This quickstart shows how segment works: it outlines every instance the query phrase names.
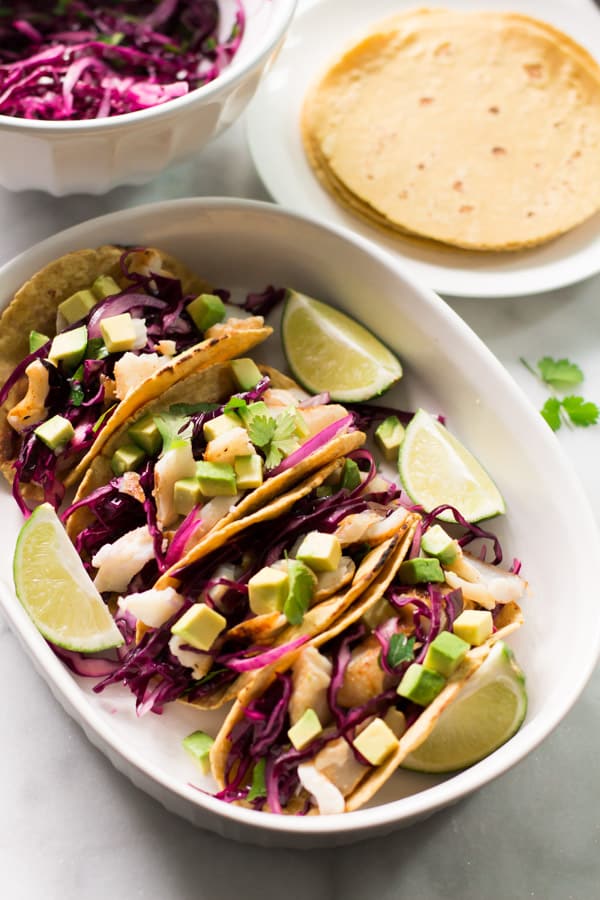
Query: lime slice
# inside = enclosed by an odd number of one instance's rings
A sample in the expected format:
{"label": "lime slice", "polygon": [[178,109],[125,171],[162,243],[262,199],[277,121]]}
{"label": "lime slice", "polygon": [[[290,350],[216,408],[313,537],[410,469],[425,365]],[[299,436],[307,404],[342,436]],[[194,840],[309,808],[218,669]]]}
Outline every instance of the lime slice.
{"label": "lime slice", "polygon": [[123,643],[123,638],[101,596],[93,584],[53,508],[47,503],[37,508],[21,529],[17,541],[13,563],[13,574],[17,597],[44,637],[59,647],[80,652],[93,652],[119,646]]}
{"label": "lime slice", "polygon": [[519,668],[509,647],[500,641],[492,648],[487,659],[469,680],[457,698],[441,715],[434,729],[422,745],[405,759],[403,767],[427,773],[447,773],[470,766],[491,753],[514,735],[523,722],[527,708],[527,696],[524,676]]}
{"label": "lime slice", "polygon": [[[505,513],[505,506],[503,497],[489,475],[465,447],[438,421],[423,409],[419,409],[407,427],[399,455],[399,472],[404,488],[412,500],[429,512],[439,505],[451,504],[471,523]],[[438,516],[444,521],[453,522],[454,518],[449,510]]]}
{"label": "lime slice", "polygon": [[358,402],[368,400],[382,393],[402,376],[402,368],[398,359],[367,329],[346,315],[324,303],[294,291],[289,291],[285,302],[282,320],[282,343],[289,366],[296,380],[311,393],[329,392],[332,399],[341,402]]}

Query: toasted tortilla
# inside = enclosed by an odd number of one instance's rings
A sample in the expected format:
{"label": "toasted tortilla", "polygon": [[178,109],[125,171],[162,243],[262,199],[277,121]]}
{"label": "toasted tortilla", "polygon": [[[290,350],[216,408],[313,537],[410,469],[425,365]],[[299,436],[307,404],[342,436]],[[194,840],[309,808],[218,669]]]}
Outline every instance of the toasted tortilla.
{"label": "toasted tortilla", "polygon": [[302,114],[302,131],[308,159],[325,188],[343,205],[391,233],[417,236],[472,250],[515,250],[544,242],[576,226],[600,209],[600,68],[594,59],[568,36],[538,20],[512,13],[439,10],[415,10],[384,21],[343,55],[308,94]]}
{"label": "toasted tortilla", "polygon": [[[56,334],[57,309],[60,303],[77,291],[88,288],[99,275],[111,275],[122,289],[130,282],[124,277],[119,263],[125,247],[107,245],[99,248],[74,251],[48,264],[20,288],[0,318],[0,384],[4,383],[21,360],[29,354],[29,333],[34,330],[52,337]],[[60,474],[66,484],[70,486],[78,481],[114,431],[130,418],[138,407],[162,394],[166,389],[191,373],[246,353],[272,333],[271,327],[246,328],[241,324],[224,325],[222,335],[202,341],[175,357],[129,392],[119,404],[93,445],[81,460],[74,458],[71,469]],[[171,255],[155,248],[148,248],[131,254],[130,271],[141,271],[145,268],[180,279],[184,294],[198,294],[211,289],[208,283]],[[13,465],[18,453],[21,436],[8,424],[7,413],[25,396],[28,380],[24,375],[10,392],[5,403],[0,409],[0,471],[11,484],[14,476]],[[22,484],[24,496],[36,502],[43,499],[42,492],[35,484]]]}

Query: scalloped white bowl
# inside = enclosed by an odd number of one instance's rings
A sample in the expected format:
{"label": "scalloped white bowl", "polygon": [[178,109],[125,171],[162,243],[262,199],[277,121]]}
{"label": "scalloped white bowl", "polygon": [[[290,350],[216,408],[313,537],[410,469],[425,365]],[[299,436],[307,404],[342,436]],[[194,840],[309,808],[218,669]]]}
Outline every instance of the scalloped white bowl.
{"label": "scalloped white bowl", "polygon": [[[445,414],[452,431],[471,448],[495,479],[505,497],[508,513],[492,525],[501,538],[507,560],[519,556],[531,590],[523,602],[526,624],[510,641],[528,678],[529,706],[526,722],[515,737],[483,761],[465,771],[445,778],[398,772],[368,808],[342,816],[285,817],[230,806],[203,792],[215,789],[181,748],[181,738],[198,727],[214,733],[223,712],[204,713],[173,703],[162,716],[135,717],[131,694],[116,686],[97,696],[89,680],[76,678],[59,661],[31,623],[9,587],[0,591],[2,608],[24,648],[58,700],[121,772],[167,807],[195,824],[229,837],[271,846],[308,847],[348,843],[403,827],[454,802],[506,771],[531,751],[550,733],[576,700],[599,657],[600,633],[596,591],[590,586],[588,561],[598,557],[598,536],[590,507],[554,435],[489,350],[444,301],[404,271],[399,262],[362,239],[267,204],[239,200],[195,199],[142,206],[89,221],[40,243],[0,269],[0,302],[7,302],[18,286],[45,263],[70,250],[112,242],[135,245],[153,244],[177,254],[215,285],[257,291],[269,283],[289,285],[339,306],[365,323],[399,354],[406,368],[403,380],[386,397],[386,403],[410,409],[421,405]],[[3,526],[0,578],[10,585],[12,553],[21,518],[6,485],[0,486],[0,516]],[[262,360],[285,366],[277,338],[273,336],[262,351]],[[565,640],[565,619],[578,624],[577,640]]]}
{"label": "scalloped white bowl", "polygon": [[[213,81],[184,96],[149,109],[103,119],[60,122],[29,120],[0,115],[0,185],[11,190],[40,189],[59,196],[80,192],[100,195],[118,185],[146,183],[171,164],[188,159],[232,123],[242,112],[254,94],[265,71],[283,41],[298,0],[244,0],[246,26],[240,46],[230,65]],[[233,7],[233,0],[220,0],[224,14]]]}

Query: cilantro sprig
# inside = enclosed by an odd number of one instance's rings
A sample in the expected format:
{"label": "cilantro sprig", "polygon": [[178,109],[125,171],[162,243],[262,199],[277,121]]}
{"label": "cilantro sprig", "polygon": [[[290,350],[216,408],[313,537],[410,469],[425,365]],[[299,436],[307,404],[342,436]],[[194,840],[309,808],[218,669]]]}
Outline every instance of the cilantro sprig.
{"label": "cilantro sprig", "polygon": [[[559,397],[554,393],[546,401],[540,411],[542,416],[553,431],[558,431],[563,424],[570,426],[587,427],[597,424],[600,416],[600,409],[595,403],[586,400],[580,396],[571,394]],[[584,379],[583,372],[578,365],[565,358],[561,359],[556,359],[546,356],[537,361],[537,369],[531,366],[524,358],[520,360],[529,372],[554,391],[566,391],[581,384]]]}
{"label": "cilantro sprig", "polygon": [[388,664],[391,668],[396,668],[402,663],[407,661],[411,662],[414,658],[414,650],[415,636],[409,637],[405,634],[400,632],[392,635],[389,642],[388,650],[386,659]]}
{"label": "cilantro sprig", "polygon": [[265,467],[270,470],[279,464],[283,458],[291,454],[298,446],[298,441],[295,435],[297,423],[294,409],[289,409],[276,417],[265,415],[258,415],[252,418],[248,425],[248,433],[251,441],[254,445],[262,450],[265,455]]}

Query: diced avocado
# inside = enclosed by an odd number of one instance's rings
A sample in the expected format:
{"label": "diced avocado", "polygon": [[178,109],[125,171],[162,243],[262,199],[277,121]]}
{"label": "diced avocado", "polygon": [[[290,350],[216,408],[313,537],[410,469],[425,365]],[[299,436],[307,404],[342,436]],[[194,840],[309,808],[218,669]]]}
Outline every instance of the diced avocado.
{"label": "diced avocado", "polygon": [[73,370],[78,366],[85,353],[88,337],[87,327],[84,325],[71,330],[62,332],[56,335],[53,340],[49,351],[48,358],[53,364],[58,365],[61,361],[66,368]]}
{"label": "diced avocado", "polygon": [[306,535],[296,553],[296,558],[303,562],[316,572],[327,572],[334,571],[338,568],[342,554],[341,545],[336,535],[314,531]]}
{"label": "diced avocado", "polygon": [[424,666],[446,677],[450,677],[465,657],[470,645],[464,640],[449,631],[441,631],[429,646],[423,662]]}
{"label": "diced avocado", "polygon": [[334,493],[332,485],[323,484],[316,488],[316,497],[319,498],[329,497]]}
{"label": "diced avocado", "polygon": [[389,708],[384,717],[384,722],[398,739],[405,731],[407,726],[406,722],[406,718],[403,712],[392,706]]}
{"label": "diced avocado", "polygon": [[31,330],[29,336],[29,349],[30,353],[34,352],[47,343],[50,339],[49,337],[37,331]]}
{"label": "diced avocado", "polygon": [[142,465],[146,457],[145,452],[137,445],[126,443],[117,449],[113,454],[111,460],[111,467],[114,473],[118,476],[128,471],[135,471]]}
{"label": "diced avocado", "polygon": [[351,491],[358,487],[361,483],[361,479],[359,467],[355,461],[350,459],[345,459],[341,474],[340,489],[344,489]]}
{"label": "diced avocado", "polygon": [[309,607],[316,585],[316,576],[303,562],[297,559],[288,559],[287,564],[289,583],[288,594],[283,608],[283,612],[290,624],[297,625],[301,624],[305,613]]}
{"label": "diced avocado", "polygon": [[173,497],[174,507],[177,514],[183,516],[187,516],[201,501],[203,496],[197,478],[183,478],[175,481],[173,489]]}
{"label": "diced avocado", "polygon": [[162,447],[162,436],[151,414],[141,418],[132,424],[128,430],[128,435],[131,441],[143,449],[151,457],[157,456]]}
{"label": "diced avocado", "polygon": [[238,489],[243,490],[252,489],[260,486],[263,482],[263,462],[261,457],[257,454],[250,454],[250,455],[234,457],[234,467]]}
{"label": "diced avocado", "polygon": [[439,561],[434,558],[429,558],[417,557],[405,561],[400,565],[397,577],[400,583],[407,584],[430,583],[444,583],[445,577]]}
{"label": "diced avocado", "polygon": [[112,353],[123,352],[132,349],[136,341],[137,333],[130,313],[124,313],[104,318],[100,320],[100,328],[103,340],[109,352]]}
{"label": "diced avocado", "polygon": [[264,567],[248,580],[248,595],[250,608],[255,615],[262,615],[282,610],[288,595],[289,587],[289,577],[287,571],[271,567]]}
{"label": "diced avocado", "polygon": [[74,437],[74,428],[70,421],[61,415],[56,415],[40,424],[34,431],[35,435],[50,449],[54,451],[59,451]]}
{"label": "diced avocado", "polygon": [[398,695],[404,697],[421,706],[428,706],[441,691],[446,682],[445,678],[440,674],[429,669],[418,663],[412,663],[405,672],[397,689]]}
{"label": "diced avocado", "polygon": [[234,468],[228,463],[200,461],[196,465],[196,473],[200,486],[203,495],[207,497],[222,496],[234,496],[237,492],[237,486]]}
{"label": "diced avocado", "polygon": [[185,308],[187,312],[200,332],[204,332],[213,325],[223,320],[226,314],[226,310],[222,300],[217,295],[209,294],[201,294],[189,303]]}
{"label": "diced avocado", "polygon": [[383,596],[377,602],[370,606],[361,618],[372,631],[379,625],[397,615],[397,611],[392,606]]}
{"label": "diced avocado", "polygon": [[226,618],[204,603],[197,603],[188,609],[171,628],[171,633],[180,637],[182,641],[199,650],[208,651],[218,636],[227,624]]}
{"label": "diced avocado", "polygon": [[295,435],[302,440],[304,440],[310,436],[310,429],[300,409],[296,409],[295,412],[296,427],[295,428]]}
{"label": "diced avocado", "polygon": [[228,431],[242,426],[241,420],[234,411],[230,411],[207,421],[203,426],[203,434],[206,441],[212,441]]}
{"label": "diced avocado", "polygon": [[84,289],[73,294],[63,301],[58,306],[58,312],[66,322],[70,325],[86,317],[94,306],[98,303],[98,299],[90,289]]}
{"label": "diced avocado", "polygon": [[93,281],[92,290],[98,300],[102,300],[120,293],[121,289],[115,280],[111,276],[105,275],[100,275]]}
{"label": "diced avocado", "polygon": [[231,364],[234,376],[239,386],[242,391],[249,391],[259,383],[262,379],[262,374],[252,359],[248,358],[232,359]]}
{"label": "diced avocado", "polygon": [[396,461],[398,456],[398,452],[404,438],[405,430],[398,417],[392,415],[383,420],[376,429],[374,435],[375,440],[384,457],[388,461]]}
{"label": "diced avocado", "polygon": [[250,425],[254,418],[258,416],[271,417],[270,411],[264,401],[257,401],[244,407],[240,407],[237,412],[242,420],[244,427],[249,428]]}
{"label": "diced avocado", "polygon": [[182,740],[182,745],[185,750],[191,754],[199,763],[204,775],[210,774],[210,764],[209,755],[211,748],[214,743],[214,739],[204,731],[199,730],[192,733]]}
{"label": "diced avocado", "polygon": [[299,720],[288,730],[288,736],[292,744],[296,750],[301,750],[305,747],[316,737],[321,733],[323,729],[317,714],[312,708],[307,708]]}
{"label": "diced avocado", "polygon": [[363,730],[353,742],[354,746],[363,757],[373,766],[381,765],[384,761],[399,745],[398,739],[392,730],[381,718],[377,717]]}
{"label": "diced avocado", "polygon": [[249,792],[246,797],[247,802],[266,796],[265,772],[266,766],[266,758],[264,757],[257,761],[252,770],[252,780]]}
{"label": "diced avocado", "polygon": [[453,624],[453,631],[455,635],[471,645],[478,646],[482,644],[490,637],[493,632],[493,619],[490,610],[464,610],[456,619]]}
{"label": "diced avocado", "polygon": [[439,525],[435,525],[428,529],[423,535],[421,541],[421,550],[429,556],[437,558],[442,565],[448,566],[455,562],[461,551],[460,547],[457,541],[450,537],[444,529]]}

